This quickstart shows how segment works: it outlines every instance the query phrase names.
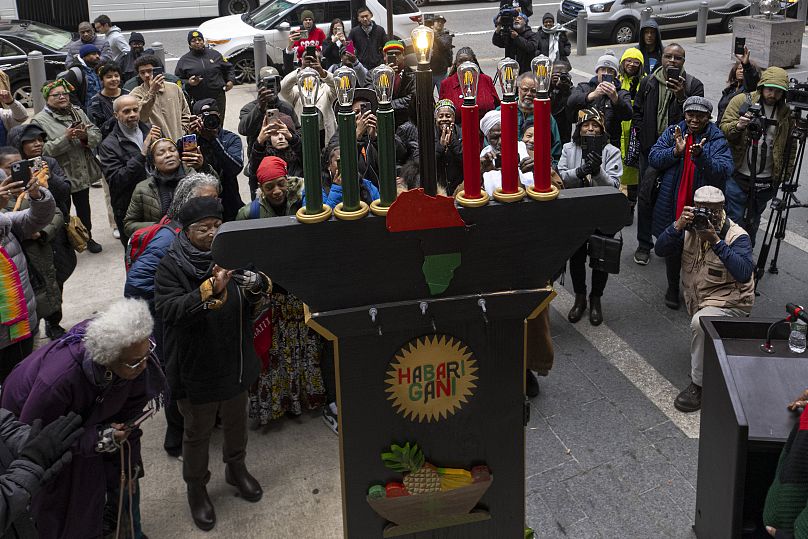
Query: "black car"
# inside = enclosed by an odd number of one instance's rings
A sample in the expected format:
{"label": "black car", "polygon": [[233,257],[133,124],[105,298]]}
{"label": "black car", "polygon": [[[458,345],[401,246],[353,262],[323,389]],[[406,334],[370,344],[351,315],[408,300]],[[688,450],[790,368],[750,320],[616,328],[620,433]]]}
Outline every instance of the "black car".
{"label": "black car", "polygon": [[0,20],[0,68],[9,76],[13,97],[29,107],[32,106],[27,53],[34,51],[40,51],[45,59],[46,79],[54,79],[61,72],[65,70],[65,48],[72,39],[72,33],[51,26],[36,22],[24,20]]}

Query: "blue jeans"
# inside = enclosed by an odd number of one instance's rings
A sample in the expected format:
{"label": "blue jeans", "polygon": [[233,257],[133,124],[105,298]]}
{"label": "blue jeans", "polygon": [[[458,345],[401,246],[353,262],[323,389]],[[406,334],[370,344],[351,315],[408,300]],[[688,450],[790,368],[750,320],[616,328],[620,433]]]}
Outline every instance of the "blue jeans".
{"label": "blue jeans", "polygon": [[[749,193],[743,189],[733,177],[727,181],[725,189],[725,206],[728,217],[743,227],[749,235],[752,246],[754,248],[757,231],[759,227],[762,214],[767,208],[769,203],[774,196],[776,191],[773,187],[763,190],[755,191],[754,207],[752,212],[750,213],[748,221],[743,220],[746,210],[749,197]],[[741,181],[746,177],[741,175]],[[740,176],[737,172],[735,177]]]}

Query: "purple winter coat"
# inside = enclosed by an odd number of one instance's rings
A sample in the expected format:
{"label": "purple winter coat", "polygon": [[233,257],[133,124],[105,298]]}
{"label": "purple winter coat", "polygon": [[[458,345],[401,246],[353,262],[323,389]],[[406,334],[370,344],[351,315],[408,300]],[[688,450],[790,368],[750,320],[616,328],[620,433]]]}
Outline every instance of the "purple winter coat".
{"label": "purple winter coat", "polygon": [[[102,519],[107,482],[119,476],[119,454],[101,454],[94,451],[99,428],[113,422],[124,422],[138,416],[148,402],[162,393],[165,386],[165,378],[154,356],[150,357],[148,367],[136,380],[128,381],[114,376],[110,386],[105,390],[105,368],[93,362],[82,341],[88,319],[76,325],[62,338],[34,351],[13,370],[3,385],[1,406],[13,412],[22,422],[30,424],[39,417],[45,425],[73,410],[84,417],[84,433],[73,448],[73,459],[50,484],[32,499],[31,507],[41,539],[94,539],[102,537]],[[133,470],[136,464],[142,469],[140,450],[140,429],[130,433]]]}

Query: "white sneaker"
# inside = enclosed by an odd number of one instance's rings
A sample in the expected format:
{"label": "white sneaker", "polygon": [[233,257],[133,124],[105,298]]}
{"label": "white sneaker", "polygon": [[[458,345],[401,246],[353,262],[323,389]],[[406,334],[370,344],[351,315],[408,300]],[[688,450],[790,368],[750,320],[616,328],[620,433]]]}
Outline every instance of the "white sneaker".
{"label": "white sneaker", "polygon": [[121,236],[120,233],[118,229],[114,229],[112,234],[115,239],[120,239]]}

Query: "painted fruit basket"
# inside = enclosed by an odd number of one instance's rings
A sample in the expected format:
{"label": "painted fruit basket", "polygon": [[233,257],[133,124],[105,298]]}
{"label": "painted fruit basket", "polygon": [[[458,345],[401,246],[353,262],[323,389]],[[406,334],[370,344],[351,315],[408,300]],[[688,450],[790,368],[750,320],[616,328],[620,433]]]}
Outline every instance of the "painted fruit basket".
{"label": "painted fruit basket", "polygon": [[483,510],[473,510],[493,482],[493,474],[490,478],[465,486],[446,491],[388,498],[367,498],[368,503],[378,515],[395,524],[385,529],[384,537],[389,537],[433,529],[490,519],[490,514]]}

